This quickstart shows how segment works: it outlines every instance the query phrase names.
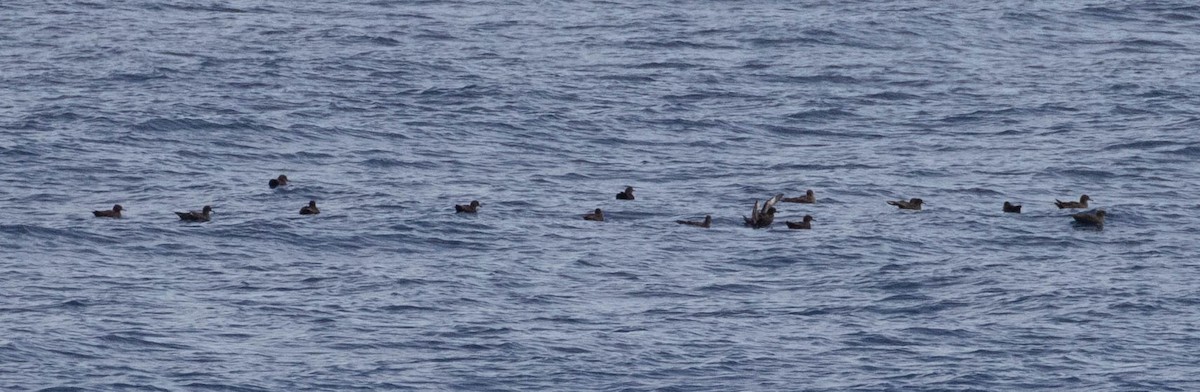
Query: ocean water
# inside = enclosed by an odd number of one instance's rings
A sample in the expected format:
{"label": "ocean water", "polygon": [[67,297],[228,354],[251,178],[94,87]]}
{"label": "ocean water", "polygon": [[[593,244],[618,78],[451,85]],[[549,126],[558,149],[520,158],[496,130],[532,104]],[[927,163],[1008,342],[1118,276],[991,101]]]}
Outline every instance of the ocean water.
{"label": "ocean water", "polygon": [[[0,4],[0,391],[622,390],[701,391],[991,390],[1186,391],[1200,389],[1200,260],[1200,200],[1200,7],[1185,1],[961,1],[277,1],[17,1]],[[814,189],[818,204],[781,204],[774,227],[762,231],[740,227],[755,200]],[[1106,228],[1077,227],[1052,201],[1085,194],[1108,213]],[[215,208],[210,223],[181,223],[172,212]],[[89,212],[119,203],[127,209],[124,220],[96,219]],[[913,197],[926,200],[924,211],[899,211],[884,201]],[[787,230],[781,222],[814,215],[812,231]],[[707,215],[716,220],[708,230],[674,224]],[[482,200],[481,213],[458,216],[452,206]],[[294,183],[271,191],[265,182],[282,173]],[[606,210],[606,223],[579,219],[596,207]],[[1025,205],[1023,215],[1000,213],[1005,200]],[[316,199],[323,213],[301,217],[296,211]],[[627,184],[637,189],[635,201],[613,200]]]}

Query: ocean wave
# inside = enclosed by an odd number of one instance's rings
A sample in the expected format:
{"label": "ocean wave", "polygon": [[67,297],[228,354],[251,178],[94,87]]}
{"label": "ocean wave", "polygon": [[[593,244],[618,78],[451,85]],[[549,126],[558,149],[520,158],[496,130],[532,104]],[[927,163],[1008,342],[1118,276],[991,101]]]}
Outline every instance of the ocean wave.
{"label": "ocean wave", "polygon": [[[1197,318],[1189,278],[1200,223],[1194,218],[1200,112],[1192,107],[1197,84],[1185,53],[1198,6],[1178,3],[1041,4],[1020,9],[975,9],[955,3],[931,5],[831,2],[795,6],[755,0],[707,3],[702,7],[627,2],[509,3],[363,1],[257,6],[231,2],[141,4],[4,2],[5,93],[0,100],[0,268],[8,302],[0,307],[0,351],[7,389],[74,388],[93,390],[563,389],[768,390],[800,385],[816,390],[1068,389],[1073,390],[1198,389],[1186,376],[1192,353],[1139,330],[1170,331]],[[811,188],[817,204],[780,203],[772,228],[755,230],[741,226],[754,201]],[[1103,230],[1078,228],[1052,201],[1086,193],[1110,214]],[[1133,358],[1153,371],[1107,373],[1108,366],[1079,358]],[[211,223],[185,223],[171,212],[217,206]],[[129,208],[122,219],[96,218],[89,213],[117,202]],[[924,197],[923,211],[898,211],[885,200]],[[452,206],[477,199],[485,205],[478,214],[456,214]],[[783,221],[816,216],[811,230],[788,230]],[[715,219],[708,230],[675,223],[707,215]],[[265,182],[283,173],[294,181],[283,189],[267,189]],[[1078,339],[1078,330],[1120,335],[1122,339]],[[1021,215],[1000,212],[1005,199],[1025,205]],[[626,184],[637,188],[637,200],[614,199]],[[298,215],[309,200],[319,201],[321,215]],[[601,207],[608,222],[581,219]],[[63,362],[87,372],[63,372]]]}

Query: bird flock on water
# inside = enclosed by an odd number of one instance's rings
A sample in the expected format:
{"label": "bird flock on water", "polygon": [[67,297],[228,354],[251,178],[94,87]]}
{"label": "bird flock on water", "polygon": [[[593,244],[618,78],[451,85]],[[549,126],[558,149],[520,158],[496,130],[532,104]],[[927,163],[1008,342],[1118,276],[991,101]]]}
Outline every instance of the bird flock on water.
{"label": "bird flock on water", "polygon": [[[787,198],[782,194],[778,194],[761,203],[756,200],[749,216],[743,216],[745,226],[756,229],[769,228],[773,223],[775,215],[778,211],[776,205],[781,202],[792,203],[813,204],[817,201],[814,191],[810,189],[802,196]],[[1070,215],[1076,223],[1085,226],[1104,227],[1106,212],[1102,209],[1095,209]],[[198,211],[175,212],[181,221],[196,222],[210,222],[213,208],[207,205]],[[1088,209],[1091,198],[1085,194],[1076,201],[1067,201],[1055,200],[1055,205],[1060,209]],[[921,198],[911,198],[907,200],[890,200],[885,202],[904,210],[921,210],[924,202]],[[785,221],[787,228],[801,230],[812,229],[815,218],[806,214],[800,221]],[[111,218],[121,218],[124,207],[118,203],[109,210],[93,210],[94,217]],[[479,200],[473,200],[467,204],[454,205],[456,213],[477,213],[483,205]],[[710,228],[713,221],[712,215],[706,215],[702,221],[677,220],[678,224],[705,228]],[[299,215],[316,215],[320,213],[316,200],[311,200],[299,210]],[[287,175],[281,175],[268,181],[268,188],[275,189],[288,186],[289,182]],[[583,216],[584,221],[605,221],[604,213],[599,207]],[[627,186],[623,191],[616,194],[616,200],[636,200],[633,186]],[[1021,213],[1022,206],[1005,201],[1002,206],[1003,213]]]}

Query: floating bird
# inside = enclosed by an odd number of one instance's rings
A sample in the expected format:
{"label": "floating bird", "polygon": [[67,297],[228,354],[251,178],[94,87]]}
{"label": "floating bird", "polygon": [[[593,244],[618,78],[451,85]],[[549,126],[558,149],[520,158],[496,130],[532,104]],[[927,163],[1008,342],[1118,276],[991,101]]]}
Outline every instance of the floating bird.
{"label": "floating bird", "polygon": [[179,212],[175,212],[179,217],[182,221],[201,222],[206,222],[210,220],[210,215],[212,211],[212,207],[207,205],[203,207],[202,211]]}
{"label": "floating bird", "polygon": [[476,213],[478,209],[482,204],[478,200],[473,200],[467,205],[455,205],[456,213]]}
{"label": "floating bird", "polygon": [[299,212],[300,215],[312,215],[319,214],[320,210],[317,207],[315,200],[310,200],[308,205],[301,208]]}
{"label": "floating bird", "polygon": [[806,191],[806,194],[803,196],[789,198],[785,198],[781,200],[782,202],[801,203],[815,203],[815,195],[812,189]]}
{"label": "floating bird", "polygon": [[616,194],[616,199],[621,200],[635,200],[634,193],[634,188],[628,185],[623,192]]}
{"label": "floating bird", "polygon": [[816,220],[810,215],[805,215],[802,222],[797,222],[785,221],[789,229],[811,229],[812,225],[811,226],[811,221]]}
{"label": "floating bird", "polygon": [[892,205],[899,207],[899,209],[918,210],[922,209],[923,200],[919,198],[912,198],[908,201],[901,200],[895,201],[887,201],[887,204]]}
{"label": "floating bird", "polygon": [[100,217],[121,218],[121,211],[123,211],[123,207],[119,204],[113,206],[112,210],[99,210],[93,211],[94,217]]}
{"label": "floating bird", "polygon": [[759,202],[756,200],[750,217],[743,217],[746,226],[757,229],[769,227],[773,222],[774,215],[777,211],[774,206],[783,198],[783,194],[778,194],[764,201],[761,208]]}
{"label": "floating bird", "polygon": [[710,228],[712,221],[711,215],[706,215],[704,221],[695,221],[677,220],[676,223],[680,224],[699,227],[706,228]]}
{"label": "floating bird", "polygon": [[600,208],[596,208],[593,213],[587,214],[583,216],[583,220],[598,221],[604,221],[604,216],[602,211]]}
{"label": "floating bird", "polygon": [[1012,205],[1009,201],[1005,201],[1003,207],[1003,212],[1008,213],[1021,213],[1022,205]]}
{"label": "floating bird", "polygon": [[1101,209],[1097,209],[1073,214],[1072,217],[1076,223],[1081,225],[1103,227],[1106,214],[1106,211]]}
{"label": "floating bird", "polygon": [[275,179],[269,180],[268,184],[270,189],[274,189],[280,186],[284,186],[288,185],[288,180],[286,176],[281,174]]}
{"label": "floating bird", "polygon": [[1057,199],[1055,201],[1055,205],[1060,209],[1069,209],[1088,208],[1088,201],[1092,199],[1087,195],[1083,194],[1078,202],[1070,201],[1061,201]]}

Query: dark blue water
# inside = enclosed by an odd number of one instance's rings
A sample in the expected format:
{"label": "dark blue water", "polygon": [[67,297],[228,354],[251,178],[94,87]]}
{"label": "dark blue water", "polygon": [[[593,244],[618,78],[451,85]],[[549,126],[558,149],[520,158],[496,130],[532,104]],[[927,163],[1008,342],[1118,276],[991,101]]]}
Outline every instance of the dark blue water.
{"label": "dark blue water", "polygon": [[[905,390],[1200,390],[1200,263],[1198,255],[1200,164],[1200,7],[1188,2],[782,2],[761,0],[640,2],[144,1],[0,2],[0,391],[608,390]],[[755,200],[816,190],[817,205],[782,204],[774,228],[754,231],[739,226]],[[1078,227],[1051,202],[1087,194],[1110,214],[1103,230]],[[173,213],[209,205],[218,211],[209,224],[182,224]],[[923,197],[925,211],[898,211],[885,200]],[[125,220],[96,219],[89,211],[125,205]],[[455,215],[452,206],[476,199],[485,204],[476,216]],[[674,224],[707,214],[716,218],[710,231]],[[815,216],[812,231],[788,231],[781,222]],[[265,183],[282,172],[295,182],[285,190],[269,191]],[[618,202],[613,195],[628,184],[637,188],[637,201]],[[312,198],[324,211],[313,218],[296,214]],[[579,216],[599,206],[609,221],[585,222]],[[1000,213],[1005,199],[1024,205],[1024,215]]]}

